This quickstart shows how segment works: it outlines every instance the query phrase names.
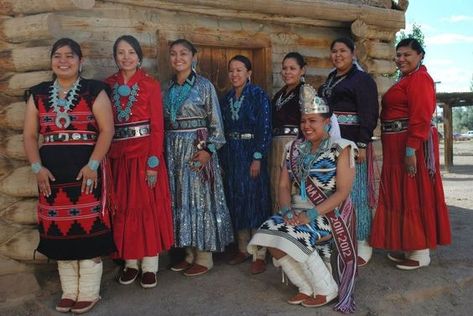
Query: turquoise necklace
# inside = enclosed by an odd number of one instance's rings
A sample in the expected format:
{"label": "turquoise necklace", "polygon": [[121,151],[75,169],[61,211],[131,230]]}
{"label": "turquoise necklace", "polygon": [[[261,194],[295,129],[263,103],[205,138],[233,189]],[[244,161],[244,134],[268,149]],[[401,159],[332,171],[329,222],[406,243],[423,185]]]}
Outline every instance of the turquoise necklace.
{"label": "turquoise necklace", "polygon": [[[71,123],[71,118],[68,113],[72,109],[73,103],[77,96],[79,88],[81,87],[80,83],[81,77],[78,77],[69,91],[67,98],[63,99],[59,99],[59,92],[60,88],[57,78],[54,82],[50,91],[50,102],[54,112],[56,113],[55,123],[58,128],[67,128]],[[64,121],[64,123],[61,122]]]}
{"label": "turquoise necklace", "polygon": [[318,147],[315,153],[311,152],[312,148],[312,144],[308,141],[306,141],[300,145],[299,150],[299,154],[297,158],[297,167],[298,177],[300,180],[300,195],[303,200],[307,200],[306,185],[306,179],[309,177],[311,168],[321,154],[327,150],[329,145],[329,138],[324,138]]}
{"label": "turquoise necklace", "polygon": [[[232,96],[231,100],[230,98],[230,105],[231,117],[233,121],[235,121],[239,119],[239,112],[242,104],[245,98],[245,96],[241,96],[240,98],[234,101]],[[236,98],[236,95],[235,96]]]}
{"label": "turquoise necklace", "polygon": [[[131,110],[134,104],[137,100],[139,89],[138,83],[135,83],[131,88],[125,84],[120,85],[117,83],[113,86],[112,97],[113,103],[117,113],[117,118],[119,122],[128,121],[132,114]],[[124,109],[120,101],[122,97],[129,97]]]}
{"label": "turquoise necklace", "polygon": [[171,121],[175,124],[177,117],[177,113],[184,102],[189,96],[195,81],[195,76],[192,76],[192,79],[187,78],[183,85],[175,84],[173,82],[166,96],[165,101],[165,105],[167,110],[170,114]]}

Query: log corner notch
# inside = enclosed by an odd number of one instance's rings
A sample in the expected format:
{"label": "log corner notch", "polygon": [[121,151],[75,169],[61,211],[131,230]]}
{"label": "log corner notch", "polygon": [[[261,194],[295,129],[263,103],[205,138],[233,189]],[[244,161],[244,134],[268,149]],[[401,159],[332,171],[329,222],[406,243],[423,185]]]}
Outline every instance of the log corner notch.
{"label": "log corner notch", "polygon": [[351,31],[357,40],[370,39],[375,39],[384,42],[389,42],[387,43],[393,42],[395,37],[395,33],[405,26],[404,24],[398,28],[383,28],[379,26],[376,26],[368,24],[361,19],[356,19],[351,25]]}
{"label": "log corner notch", "polygon": [[0,0],[0,14],[10,16],[35,14],[49,12],[67,11],[69,10],[84,9],[84,10],[93,8],[95,5],[95,0],[37,0],[33,1],[29,0]]}
{"label": "log corner notch", "polygon": [[409,0],[398,0],[396,1],[392,1],[392,8],[397,10],[404,11],[404,13],[407,9],[409,5]]}

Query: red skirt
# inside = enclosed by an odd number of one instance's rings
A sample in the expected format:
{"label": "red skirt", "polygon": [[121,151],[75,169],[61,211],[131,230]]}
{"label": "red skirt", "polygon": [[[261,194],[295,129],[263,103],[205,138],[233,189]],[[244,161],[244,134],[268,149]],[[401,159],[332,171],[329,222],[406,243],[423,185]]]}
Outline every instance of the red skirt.
{"label": "red skirt", "polygon": [[407,175],[404,161],[407,136],[407,132],[382,135],[383,155],[383,162],[379,194],[379,200],[372,228],[371,239],[371,245],[376,248],[380,248],[392,250],[408,251],[424,249],[432,249],[439,245],[451,244],[451,234],[448,210],[445,202],[442,182],[440,173],[438,143],[438,133],[433,129],[433,142],[435,162],[435,174],[430,177],[425,158],[424,147],[416,151],[417,165],[417,172],[414,178]]}
{"label": "red skirt", "polygon": [[115,257],[126,259],[140,259],[146,256],[155,256],[159,253],[170,248],[173,243],[173,229],[170,196],[167,172],[163,161],[159,166],[156,186],[150,189],[146,181],[147,160],[146,156],[127,158],[123,156],[117,159],[111,159],[112,171],[114,178],[114,185],[117,210],[113,217],[113,235],[118,252]]}

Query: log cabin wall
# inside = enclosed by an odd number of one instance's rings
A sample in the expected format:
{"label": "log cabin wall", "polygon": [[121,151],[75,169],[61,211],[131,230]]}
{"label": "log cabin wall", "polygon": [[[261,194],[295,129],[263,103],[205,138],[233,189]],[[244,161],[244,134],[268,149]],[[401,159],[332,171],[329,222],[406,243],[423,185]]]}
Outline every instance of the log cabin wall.
{"label": "log cabin wall", "polygon": [[[51,78],[49,52],[52,43],[60,37],[71,37],[81,44],[85,59],[83,76],[87,78],[103,79],[117,70],[112,57],[112,46],[117,37],[124,34],[134,35],[141,43],[145,56],[142,67],[165,83],[171,76],[167,55],[169,42],[182,37],[189,39],[199,46],[253,50],[264,65],[259,68],[265,76],[259,82],[271,96],[283,85],[280,75],[281,63],[284,55],[291,51],[298,51],[304,55],[308,63],[307,81],[317,87],[323,82],[332,67],[329,58],[329,46],[332,40],[340,36],[352,36],[356,42],[359,61],[375,79],[382,95],[393,82],[381,75],[394,72],[395,67],[392,61],[394,51],[392,43],[396,32],[404,26],[404,11],[407,7],[407,1],[367,0],[312,1],[308,0],[219,0],[171,0],[0,0],[0,249],[0,266],[6,261],[13,270],[21,266],[12,264],[12,260],[31,261],[38,241],[38,234],[35,227],[36,219],[36,180],[31,171],[24,152],[21,133],[24,113],[24,104],[22,97],[25,90],[33,85]],[[46,260],[40,254],[36,254],[35,261]],[[0,269],[0,274],[8,273],[8,269]]]}

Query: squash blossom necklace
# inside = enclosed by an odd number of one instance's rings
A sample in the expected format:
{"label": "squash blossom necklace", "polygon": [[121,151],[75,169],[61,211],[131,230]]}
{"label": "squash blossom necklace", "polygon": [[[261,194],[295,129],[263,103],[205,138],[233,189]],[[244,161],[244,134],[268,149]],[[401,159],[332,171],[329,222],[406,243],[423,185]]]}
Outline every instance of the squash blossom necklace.
{"label": "squash blossom necklace", "polygon": [[71,122],[71,118],[68,113],[71,109],[73,107],[73,103],[77,96],[80,87],[80,83],[81,77],[79,77],[74,83],[71,88],[68,92],[67,98],[59,98],[59,94],[60,86],[58,80],[56,79],[53,84],[50,91],[50,103],[54,112],[56,113],[55,124],[58,128],[62,128],[65,129],[70,126]]}
{"label": "squash blossom necklace", "polygon": [[[117,82],[113,87],[112,96],[113,103],[116,110],[118,122],[128,121],[132,113],[132,109],[133,105],[137,100],[139,89],[138,83],[135,83],[131,88],[126,84],[119,85]],[[120,101],[122,97],[128,97],[127,103],[123,106]]]}

